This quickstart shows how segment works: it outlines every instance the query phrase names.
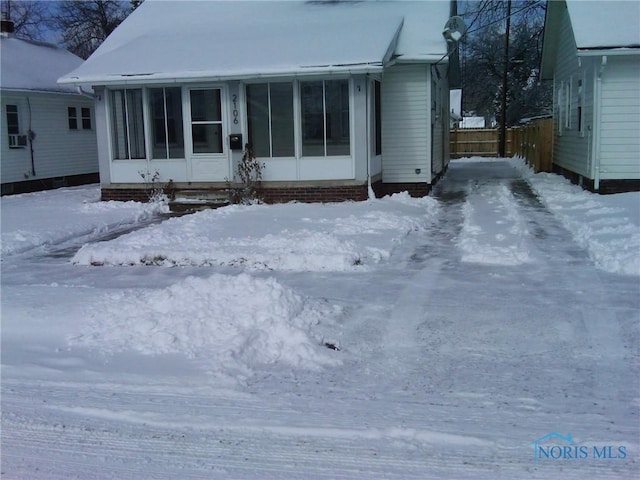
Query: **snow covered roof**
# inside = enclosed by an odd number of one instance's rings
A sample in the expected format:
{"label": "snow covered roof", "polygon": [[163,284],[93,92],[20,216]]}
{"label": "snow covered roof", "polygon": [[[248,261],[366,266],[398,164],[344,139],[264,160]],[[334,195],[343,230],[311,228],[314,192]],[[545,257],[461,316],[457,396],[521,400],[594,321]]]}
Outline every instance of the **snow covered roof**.
{"label": "snow covered roof", "polygon": [[563,15],[568,14],[573,32],[578,55],[583,56],[602,54],[605,50],[608,54],[640,55],[640,1],[601,1],[567,0],[565,1],[549,1],[547,5],[540,76],[543,80],[553,78],[555,66],[557,50],[562,32]]}
{"label": "snow covered roof", "polygon": [[466,116],[468,117],[463,117],[460,123],[459,128],[486,128],[486,122],[484,117],[470,116]]}
{"label": "snow covered roof", "polygon": [[0,55],[1,59],[0,78],[0,88],[4,89],[37,91],[76,92],[74,86],[57,85],[57,78],[73,70],[82,64],[83,60],[70,52],[50,44],[20,39],[14,37],[0,36]]}
{"label": "snow covered roof", "polygon": [[593,49],[623,47],[640,47],[640,1],[600,1],[568,0],[567,5],[576,43],[578,49]]}
{"label": "snow covered roof", "polygon": [[83,65],[60,79],[60,83],[87,83],[96,84],[148,82],[179,79],[205,79],[310,74],[347,71],[351,72],[379,70],[392,57],[399,61],[436,62],[447,54],[447,45],[441,33],[450,13],[450,1],[380,1],[368,0],[359,2],[279,1],[228,1],[216,0],[180,2],[161,0],[147,0],[130,15]]}

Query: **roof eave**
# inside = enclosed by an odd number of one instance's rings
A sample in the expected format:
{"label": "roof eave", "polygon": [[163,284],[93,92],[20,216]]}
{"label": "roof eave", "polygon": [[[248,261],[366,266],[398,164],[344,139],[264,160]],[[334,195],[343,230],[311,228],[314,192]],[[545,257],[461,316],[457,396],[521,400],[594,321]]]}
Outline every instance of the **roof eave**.
{"label": "roof eave", "polygon": [[292,78],[312,76],[325,76],[379,73],[384,69],[381,63],[371,64],[335,66],[324,66],[304,67],[299,69],[257,73],[230,73],[226,74],[206,73],[191,74],[187,73],[173,73],[117,75],[101,75],[77,77],[64,77],[58,80],[58,84],[87,85],[139,85],[154,84],[208,82],[284,78]]}
{"label": "roof eave", "polygon": [[634,46],[618,47],[600,47],[578,48],[577,54],[579,57],[602,56],[602,55],[617,56],[640,55],[640,46]]}
{"label": "roof eave", "polygon": [[78,91],[57,89],[51,88],[52,89],[42,88],[30,88],[10,87],[0,86],[0,90],[5,92],[28,93],[38,93],[53,94],[66,95],[79,96]]}
{"label": "roof eave", "polygon": [[440,63],[445,64],[449,63],[448,53],[442,53],[440,54],[414,54],[400,55],[394,58],[389,64],[402,63]]}
{"label": "roof eave", "polygon": [[547,3],[547,8],[545,13],[544,30],[542,45],[542,51],[539,76],[541,80],[549,80],[553,78],[555,67],[556,51],[556,47],[558,43],[560,26],[560,20],[562,8],[566,8],[566,3],[557,1]]}

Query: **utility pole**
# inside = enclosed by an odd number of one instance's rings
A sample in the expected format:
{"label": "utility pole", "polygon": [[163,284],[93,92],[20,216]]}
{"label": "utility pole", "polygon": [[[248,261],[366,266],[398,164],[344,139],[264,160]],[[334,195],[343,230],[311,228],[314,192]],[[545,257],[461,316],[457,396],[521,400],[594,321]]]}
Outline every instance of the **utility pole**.
{"label": "utility pole", "polygon": [[511,5],[511,0],[507,0],[507,10],[505,36],[504,59],[504,63],[501,105],[501,121],[500,128],[499,157],[506,157],[506,124],[507,102],[508,79],[509,59],[509,45],[510,27]]}

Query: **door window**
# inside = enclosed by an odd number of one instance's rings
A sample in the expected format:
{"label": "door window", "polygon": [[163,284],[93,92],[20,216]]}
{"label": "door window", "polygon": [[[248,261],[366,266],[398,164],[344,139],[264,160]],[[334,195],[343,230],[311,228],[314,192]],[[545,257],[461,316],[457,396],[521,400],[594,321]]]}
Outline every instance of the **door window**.
{"label": "door window", "polygon": [[205,89],[201,90],[191,90],[190,93],[193,152],[197,154],[214,153],[223,153],[223,147],[221,95],[220,89]]}

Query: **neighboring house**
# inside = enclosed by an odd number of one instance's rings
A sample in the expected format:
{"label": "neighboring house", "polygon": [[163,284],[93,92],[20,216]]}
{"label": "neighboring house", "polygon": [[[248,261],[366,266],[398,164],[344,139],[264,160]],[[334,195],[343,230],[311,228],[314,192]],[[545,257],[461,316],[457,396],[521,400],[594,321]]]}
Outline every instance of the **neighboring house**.
{"label": "neighboring house", "polygon": [[450,92],[450,103],[449,107],[450,111],[450,123],[449,125],[451,129],[459,128],[460,123],[462,120],[462,89],[451,89]]}
{"label": "neighboring house", "polygon": [[143,176],[171,183],[175,189],[223,189],[233,177],[247,141],[263,165],[263,195],[267,201],[330,201],[367,198],[369,185],[379,194],[402,190],[425,195],[448,164],[449,88],[458,82],[457,55],[450,62],[447,43],[441,34],[456,2],[233,1],[184,2],[179,8],[172,2],[148,0],[135,10],[83,65],[60,79],[60,84],[92,87],[97,95],[96,107],[102,199],[146,198]]}
{"label": "neighboring house", "polygon": [[98,182],[98,160],[93,99],[79,93],[75,87],[58,85],[57,80],[60,76],[76,68],[82,63],[82,59],[65,50],[49,44],[19,39],[12,36],[12,22],[2,20],[3,29],[0,39],[1,68],[0,73],[0,92],[2,113],[0,117],[1,175],[2,194],[18,193],[62,186]]}
{"label": "neighboring house", "polygon": [[491,128],[491,126],[487,126],[486,121],[484,117],[474,116],[467,116],[462,118],[459,124],[459,128],[468,129],[487,128]]}
{"label": "neighboring house", "polygon": [[640,2],[634,1],[589,2],[568,0],[547,2],[541,73],[542,80],[554,80],[554,169],[591,190],[603,193],[640,189]]}

